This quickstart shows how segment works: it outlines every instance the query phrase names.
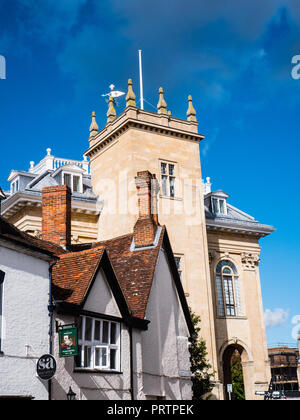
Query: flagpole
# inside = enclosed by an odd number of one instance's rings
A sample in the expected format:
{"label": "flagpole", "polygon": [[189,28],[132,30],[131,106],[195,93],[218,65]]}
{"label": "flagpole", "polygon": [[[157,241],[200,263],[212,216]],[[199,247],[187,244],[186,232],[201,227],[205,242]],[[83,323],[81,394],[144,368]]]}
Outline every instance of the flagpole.
{"label": "flagpole", "polygon": [[139,50],[139,66],[140,84],[140,105],[142,110],[144,109],[144,105],[143,88],[143,84],[142,67],[142,50]]}

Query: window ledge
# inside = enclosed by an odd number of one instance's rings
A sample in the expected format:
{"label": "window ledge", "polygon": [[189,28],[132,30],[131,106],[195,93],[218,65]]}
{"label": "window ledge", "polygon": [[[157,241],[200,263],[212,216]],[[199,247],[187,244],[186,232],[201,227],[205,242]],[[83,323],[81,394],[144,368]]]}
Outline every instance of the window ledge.
{"label": "window ledge", "polygon": [[92,369],[78,368],[74,368],[73,372],[76,373],[80,373],[105,374],[121,374],[122,376],[123,372],[122,371],[108,370]]}
{"label": "window ledge", "polygon": [[159,195],[159,198],[166,199],[168,199],[176,201],[183,201],[183,199],[179,197],[174,197],[163,195]]}
{"label": "window ledge", "polygon": [[221,319],[232,320],[230,319],[235,320],[233,319],[238,320],[245,320],[249,319],[245,316],[217,316],[217,319]]}

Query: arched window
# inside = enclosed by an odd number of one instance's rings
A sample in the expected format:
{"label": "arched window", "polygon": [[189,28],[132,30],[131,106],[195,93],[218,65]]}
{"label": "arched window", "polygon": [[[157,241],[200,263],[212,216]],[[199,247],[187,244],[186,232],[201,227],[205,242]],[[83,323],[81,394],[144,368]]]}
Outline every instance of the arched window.
{"label": "arched window", "polygon": [[242,314],[240,294],[239,279],[237,270],[235,266],[231,261],[227,260],[222,260],[217,264],[216,271],[216,290],[217,294],[218,314],[220,316],[229,316],[227,317],[241,316]]}
{"label": "arched window", "polygon": [[1,349],[2,331],[2,310],[3,292],[3,285],[5,274],[4,272],[0,270],[0,352],[1,354]]}

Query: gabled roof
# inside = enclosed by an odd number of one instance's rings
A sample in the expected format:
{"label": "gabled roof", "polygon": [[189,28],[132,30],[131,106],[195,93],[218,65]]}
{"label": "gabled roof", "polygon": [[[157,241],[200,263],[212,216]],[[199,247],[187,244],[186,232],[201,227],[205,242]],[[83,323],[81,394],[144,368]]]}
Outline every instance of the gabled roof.
{"label": "gabled roof", "polygon": [[53,257],[66,253],[66,251],[61,247],[52,243],[35,238],[23,232],[16,228],[13,224],[9,223],[6,219],[0,216],[0,238],[16,243],[20,245],[31,249],[37,252],[43,253]]}
{"label": "gabled roof", "polygon": [[139,250],[131,250],[133,238],[133,234],[126,235],[103,242],[102,243],[106,248],[119,281],[122,289],[130,306],[133,315],[143,319],[145,316],[146,310],[159,253],[162,243],[164,232],[163,228],[156,247],[149,247]]}
{"label": "gabled roof", "polygon": [[162,232],[157,247],[150,247],[137,251],[129,251],[132,243],[133,233],[95,244],[91,248],[62,255],[57,263],[53,268],[53,282],[55,286],[68,292],[63,299],[68,303],[82,305],[84,299],[88,293],[88,289],[97,271],[103,252],[106,250],[119,283],[132,315],[139,318],[144,319],[157,261],[163,238]]}
{"label": "gabled roof", "polygon": [[[160,234],[157,245],[136,250],[132,248],[133,234],[126,235],[92,245],[83,245],[84,250],[74,251],[80,247],[72,246],[73,252],[61,256],[57,264],[53,266],[54,299],[63,301],[68,304],[82,307],[102,261],[106,257],[111,264],[111,268],[109,281],[119,307],[126,304],[131,317],[136,319],[145,320],[146,311],[159,254],[162,247],[165,249],[171,271],[190,333],[194,332],[186,300],[168,237],[166,230],[163,226]],[[120,288],[119,292],[113,279],[114,277]],[[123,314],[127,311],[123,308]]]}
{"label": "gabled roof", "polygon": [[[134,323],[135,320],[130,311],[129,307],[107,254],[106,249],[101,245],[91,249],[62,255],[58,261],[52,266],[52,275],[53,285],[52,293],[57,306],[58,311],[69,311],[79,313],[83,308],[99,270],[103,269],[104,272],[121,314],[125,322]],[[148,322],[138,322],[139,327],[146,329]]]}
{"label": "gabled roof", "polygon": [[74,253],[68,253],[61,255],[59,259],[52,269],[53,282],[55,287],[54,292],[55,299],[59,300],[63,300],[68,303],[77,304],[81,304],[86,296],[89,287],[95,275],[100,263],[104,251],[104,247],[97,247],[97,248]]}

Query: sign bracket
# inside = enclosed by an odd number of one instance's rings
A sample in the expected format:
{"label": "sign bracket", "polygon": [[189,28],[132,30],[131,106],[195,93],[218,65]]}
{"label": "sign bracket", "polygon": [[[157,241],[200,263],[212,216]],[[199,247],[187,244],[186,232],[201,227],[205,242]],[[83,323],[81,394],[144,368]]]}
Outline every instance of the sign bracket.
{"label": "sign bracket", "polygon": [[64,330],[62,329],[73,327],[78,327],[78,321],[72,322],[74,323],[66,324],[60,324],[56,319],[56,333],[59,333],[59,331]]}

